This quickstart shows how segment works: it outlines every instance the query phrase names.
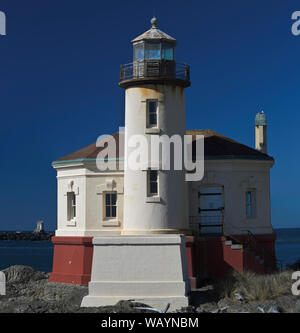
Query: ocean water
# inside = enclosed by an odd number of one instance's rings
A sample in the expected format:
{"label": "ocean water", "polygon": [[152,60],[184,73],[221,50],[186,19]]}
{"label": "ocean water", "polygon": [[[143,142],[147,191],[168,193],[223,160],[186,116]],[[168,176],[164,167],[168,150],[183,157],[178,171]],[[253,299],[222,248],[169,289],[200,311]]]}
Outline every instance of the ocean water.
{"label": "ocean water", "polygon": [[[0,241],[0,271],[12,265],[27,265],[32,267],[37,270],[48,272],[52,271],[53,246],[50,241]],[[284,265],[291,264],[300,258],[300,228],[295,229],[276,229],[277,238],[276,245],[276,255],[278,260],[282,260]]]}
{"label": "ocean water", "polygon": [[15,265],[23,265],[30,266],[37,270],[46,272],[50,272],[52,270],[53,244],[49,241],[0,241],[0,271],[10,266]]}
{"label": "ocean water", "polygon": [[275,248],[276,252],[276,256],[278,260],[282,260],[284,265],[291,264],[300,259],[300,228],[296,228],[292,229],[275,229],[277,237]]}

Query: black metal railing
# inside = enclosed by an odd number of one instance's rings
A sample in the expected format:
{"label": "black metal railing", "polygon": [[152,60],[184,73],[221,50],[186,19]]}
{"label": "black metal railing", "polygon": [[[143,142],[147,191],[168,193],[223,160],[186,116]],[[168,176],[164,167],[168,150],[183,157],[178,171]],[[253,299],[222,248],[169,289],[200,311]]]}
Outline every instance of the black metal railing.
{"label": "black metal railing", "polygon": [[270,252],[262,245],[254,234],[249,230],[245,230],[243,231],[247,232],[247,237],[245,242],[242,242],[237,238],[231,235],[226,237],[237,243],[241,244],[245,247],[244,248],[249,250],[256,255],[257,255],[263,260],[265,268],[266,268],[268,272],[276,271],[277,270],[282,271],[283,269],[283,261],[277,259],[275,255]]}
{"label": "black metal railing", "polygon": [[159,61],[147,60],[143,61],[139,61],[123,65],[121,65],[120,70],[120,82],[133,79],[146,78],[164,78],[179,79],[187,81],[190,81],[190,66],[186,64],[178,63],[171,61],[161,60]]}
{"label": "black metal railing", "polygon": [[251,250],[259,255],[263,260],[266,267],[269,271],[273,271],[277,269],[282,270],[283,262],[277,259],[275,255],[270,252],[264,247],[250,230],[246,230],[247,234],[247,241],[246,246]]}

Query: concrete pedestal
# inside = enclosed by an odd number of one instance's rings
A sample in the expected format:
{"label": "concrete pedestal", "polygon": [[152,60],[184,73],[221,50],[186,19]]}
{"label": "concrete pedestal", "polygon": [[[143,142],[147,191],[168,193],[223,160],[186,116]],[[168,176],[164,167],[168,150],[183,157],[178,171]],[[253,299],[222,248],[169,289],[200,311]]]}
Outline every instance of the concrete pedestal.
{"label": "concrete pedestal", "polygon": [[190,287],[187,264],[185,242],[185,237],[181,235],[157,235],[137,236],[130,235],[126,236],[109,236],[93,238],[94,250],[91,281],[89,284],[89,295],[83,298],[82,307],[114,305],[121,300],[135,300],[149,305],[158,308],[164,309],[169,302],[170,304],[170,309],[177,309],[188,305],[188,298]]}

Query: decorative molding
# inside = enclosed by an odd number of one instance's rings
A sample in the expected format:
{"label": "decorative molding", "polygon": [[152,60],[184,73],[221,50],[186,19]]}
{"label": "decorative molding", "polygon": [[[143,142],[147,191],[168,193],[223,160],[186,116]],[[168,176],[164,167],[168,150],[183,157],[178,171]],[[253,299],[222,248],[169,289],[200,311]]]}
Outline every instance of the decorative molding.
{"label": "decorative molding", "polygon": [[111,220],[107,219],[109,220],[103,220],[101,223],[103,227],[120,227],[120,221],[118,220]]}
{"label": "decorative molding", "polygon": [[255,177],[256,176],[249,176],[241,182],[240,181],[240,186],[244,191],[251,188],[255,189],[260,192],[262,191],[263,185],[262,187],[262,182],[256,180]]}
{"label": "decorative molding", "polygon": [[149,134],[156,135],[154,134],[160,135],[161,131],[161,129],[159,128],[145,128],[145,134]]}
{"label": "decorative molding", "polygon": [[160,203],[161,201],[161,197],[157,196],[159,197],[146,197],[145,200],[146,203]]}
{"label": "decorative molding", "polygon": [[67,221],[66,226],[75,227],[76,227],[76,220],[74,219],[75,220],[71,220]]}
{"label": "decorative molding", "polygon": [[102,195],[104,191],[105,192],[111,191],[115,191],[119,194],[123,194],[124,192],[124,185],[112,178],[107,178],[106,180],[105,178],[105,183],[97,186],[96,189],[96,193]]}
{"label": "decorative molding", "polygon": [[69,180],[67,184],[64,192],[64,196],[67,196],[67,193],[70,192],[74,192],[75,195],[79,195],[79,187],[74,185],[74,180]]}

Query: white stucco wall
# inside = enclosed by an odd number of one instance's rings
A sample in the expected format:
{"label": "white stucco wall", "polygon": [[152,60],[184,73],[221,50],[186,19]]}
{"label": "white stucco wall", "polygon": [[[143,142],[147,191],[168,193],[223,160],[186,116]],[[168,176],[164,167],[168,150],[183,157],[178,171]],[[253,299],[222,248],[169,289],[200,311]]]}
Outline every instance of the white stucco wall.
{"label": "white stucco wall", "polygon": [[[180,197],[174,197],[167,186],[160,191],[162,198],[169,196],[174,199],[167,207],[164,200],[161,204],[155,203],[150,203],[146,205],[144,192],[139,200],[133,199],[129,207],[135,212],[129,216],[136,216],[135,224],[139,222],[145,227],[153,228],[170,227],[169,219],[174,217],[174,211],[179,215],[185,213],[176,208],[180,207],[180,199],[184,205],[185,200],[189,202],[187,216],[197,218],[199,205],[198,192],[201,187],[213,186],[217,187],[222,186],[224,190],[224,234],[242,234],[249,230],[255,234],[268,234],[272,232],[270,209],[270,169],[273,165],[273,161],[255,160],[207,160],[205,164],[205,176],[201,182],[183,183],[188,189],[188,195],[184,196],[184,190],[180,192]],[[94,163],[78,163],[55,166],[57,173],[58,195],[57,236],[86,236],[117,235],[123,233],[124,225],[124,180],[123,163],[118,171],[100,172]],[[117,218],[112,220],[104,220],[103,215],[103,194],[107,191],[117,191]],[[76,195],[76,218],[71,222],[67,220],[67,192],[73,190]],[[246,218],[246,210],[245,193],[249,190],[255,190],[255,216],[251,218]],[[146,179],[140,186],[139,191],[146,191],[145,187]],[[177,182],[175,175],[173,182]],[[165,181],[172,178],[168,176]]]}
{"label": "white stucco wall", "polygon": [[[187,185],[185,181],[185,175],[184,171],[162,171],[159,168],[159,198],[157,201],[147,198],[147,170],[150,166],[150,158],[143,161],[145,166],[143,170],[136,171],[127,169],[125,172],[124,187],[124,228],[123,233],[130,233],[167,232],[173,230],[183,230],[188,228],[187,195]],[[136,149],[128,147],[127,142],[132,135],[140,134],[150,140],[151,135],[166,135],[171,136],[175,134],[183,136],[186,130],[185,115],[184,88],[178,87],[173,87],[165,85],[146,85],[142,87],[135,87],[126,89],[126,105],[125,126],[126,130],[125,141],[125,164],[128,162],[128,156]],[[158,130],[147,130],[146,111],[146,101],[150,99],[158,100]]]}
{"label": "white stucco wall", "polygon": [[[224,196],[224,233],[228,235],[231,234],[244,234],[248,230],[255,234],[267,234],[272,233],[272,229],[270,211],[270,168],[274,162],[270,161],[246,160],[211,160],[205,162],[205,175],[203,181],[191,183],[189,191],[189,202],[190,216],[198,216],[198,192],[199,188],[209,186],[223,186]],[[255,216],[250,218],[246,217],[246,192],[249,190],[255,190]]]}
{"label": "white stucco wall", "polygon": [[[122,228],[123,218],[123,171],[119,171],[99,172],[96,167],[95,163],[84,164],[78,163],[73,165],[69,164],[56,166],[57,172],[58,195],[57,199],[58,205],[58,225],[56,233],[57,236],[93,236],[106,234],[109,235],[119,234]],[[117,192],[117,217],[112,219],[105,219],[104,212],[104,194],[107,192]],[[74,191],[76,196],[76,216],[73,221],[68,221],[67,216],[67,192]],[[73,184],[71,189],[69,186]]]}

